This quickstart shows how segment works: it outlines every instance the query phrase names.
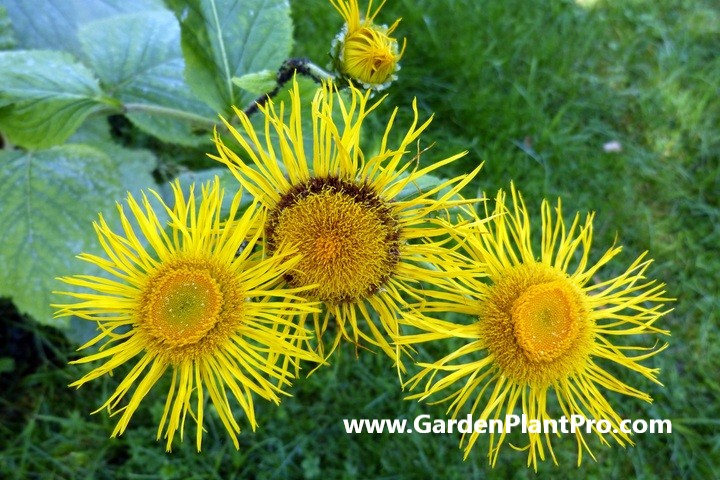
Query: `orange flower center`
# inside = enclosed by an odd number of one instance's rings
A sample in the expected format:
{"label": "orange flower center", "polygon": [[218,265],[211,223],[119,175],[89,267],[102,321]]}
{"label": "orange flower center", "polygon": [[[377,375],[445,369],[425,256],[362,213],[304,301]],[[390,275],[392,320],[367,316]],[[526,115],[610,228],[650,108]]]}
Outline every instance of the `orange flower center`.
{"label": "orange flower center", "polygon": [[334,177],[312,179],[306,183],[297,185],[283,197],[269,217],[266,232],[270,251],[282,244],[295,245],[303,258],[285,278],[294,286],[317,286],[308,294],[321,300],[335,304],[354,301],[374,294],[394,272],[399,259],[400,244],[398,223],[389,205],[384,201],[367,185],[359,185]]}
{"label": "orange flower center", "polygon": [[196,343],[205,337],[218,321],[223,301],[223,295],[217,283],[207,270],[192,270],[184,268],[170,271],[156,280],[152,287],[145,305],[145,326],[149,334],[170,347],[177,347]]}
{"label": "orange flower center", "polygon": [[511,267],[498,274],[490,287],[486,301],[482,303],[478,326],[484,343],[503,374],[517,382],[538,385],[549,385],[582,369],[594,348],[594,323],[590,316],[586,298],[580,287],[562,271],[543,263],[528,263]]}
{"label": "orange flower center", "polygon": [[556,281],[528,287],[514,303],[511,311],[511,315],[514,325],[514,334],[516,339],[528,358],[535,361],[548,361],[556,359],[571,347],[577,335],[579,328],[579,318],[580,310],[573,292],[569,292],[565,282]]}

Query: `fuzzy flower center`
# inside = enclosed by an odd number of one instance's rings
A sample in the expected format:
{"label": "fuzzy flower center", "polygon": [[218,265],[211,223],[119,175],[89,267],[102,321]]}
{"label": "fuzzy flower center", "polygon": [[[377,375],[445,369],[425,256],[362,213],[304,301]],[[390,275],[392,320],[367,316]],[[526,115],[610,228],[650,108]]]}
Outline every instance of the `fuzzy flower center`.
{"label": "fuzzy flower center", "polygon": [[579,328],[579,308],[574,297],[573,292],[568,289],[566,284],[560,281],[530,286],[520,296],[515,302],[511,311],[515,337],[529,359],[536,361],[550,361],[557,358],[570,348],[577,335]]}
{"label": "fuzzy flower center", "polygon": [[324,261],[332,261],[339,257],[342,252],[343,242],[336,234],[329,234],[327,235],[318,237],[315,242],[315,250],[318,258]]}
{"label": "fuzzy flower center", "polygon": [[148,279],[136,310],[138,333],[142,336],[146,349],[165,358],[167,362],[175,364],[205,357],[207,353],[222,347],[244,322],[246,293],[235,271],[218,262],[211,256],[200,255],[188,258],[180,257],[166,263]]}
{"label": "fuzzy flower center", "polygon": [[146,323],[149,332],[158,339],[170,346],[176,347],[195,343],[205,337],[218,321],[223,298],[220,288],[208,271],[196,271],[185,269],[169,271],[156,281],[148,297]]}
{"label": "fuzzy flower center", "polygon": [[267,231],[268,244],[271,249],[285,243],[295,245],[302,255],[302,261],[285,277],[294,286],[318,285],[310,294],[324,301],[336,304],[355,301],[375,293],[394,271],[399,258],[399,234],[398,223],[388,205],[367,185],[358,185],[334,177],[316,178],[295,187],[283,197],[270,216]]}
{"label": "fuzzy flower center", "polygon": [[593,349],[594,324],[590,317],[584,292],[565,273],[548,265],[537,263],[530,263],[510,267],[496,276],[481,310],[479,327],[488,350],[494,357],[502,373],[518,382],[539,385],[548,385],[575,372],[582,370]]}

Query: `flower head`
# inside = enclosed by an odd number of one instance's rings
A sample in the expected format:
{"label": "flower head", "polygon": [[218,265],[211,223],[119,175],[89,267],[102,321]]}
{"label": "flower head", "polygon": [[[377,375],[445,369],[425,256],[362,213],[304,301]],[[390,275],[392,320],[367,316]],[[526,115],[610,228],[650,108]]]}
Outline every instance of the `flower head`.
{"label": "flower head", "polygon": [[[226,122],[227,127],[246,153],[239,155],[217,138],[219,156],[214,157],[229,167],[245,189],[258,198],[268,211],[264,240],[270,252],[283,243],[295,246],[303,257],[285,278],[292,287],[314,286],[306,295],[325,303],[324,315],[314,314],[316,335],[320,339],[332,325],[332,350],[344,338],[358,345],[364,341],[378,346],[392,358],[397,360],[396,347],[390,345],[389,336],[397,333],[397,317],[406,306],[405,295],[419,297],[421,280],[434,281],[436,270],[427,266],[442,262],[451,253],[442,247],[446,230],[431,218],[451,206],[468,202],[457,199],[458,192],[479,170],[437,184],[424,193],[415,186],[422,177],[464,155],[458,154],[421,169],[408,151],[431,121],[418,125],[416,108],[414,121],[397,148],[388,146],[393,119],[388,123],[379,150],[373,154],[360,147],[361,128],[367,116],[379,103],[369,104],[370,92],[362,93],[351,86],[348,98],[327,83],[315,95],[312,105],[312,153],[306,156],[299,88],[295,82],[292,90],[289,117],[284,116],[285,104],[260,107],[265,119],[264,140],[260,139],[247,116],[239,110],[241,133]],[[376,314],[381,326],[380,330],[372,319]]]}
{"label": "flower head", "polygon": [[[603,389],[651,402],[650,396],[614,376],[606,367],[610,364],[633,371],[656,383],[658,371],[640,363],[663,350],[668,345],[648,347],[630,345],[624,339],[669,334],[654,325],[663,314],[664,286],[644,279],[650,262],[643,254],[618,276],[601,279],[601,271],[621,251],[620,247],[609,248],[596,263],[590,262],[593,214],[582,222],[577,214],[568,230],[563,222],[560,201],[554,215],[548,202],[542,203],[542,227],[540,257],[535,256],[531,240],[530,217],[519,193],[512,187],[512,207],[507,206],[505,192],[498,193],[494,212],[485,212],[488,220],[461,228],[457,239],[465,244],[472,276],[460,276],[445,288],[430,292],[425,311],[456,312],[472,315],[475,321],[468,325],[459,325],[426,316],[417,316],[409,322],[421,332],[399,338],[400,344],[411,345],[433,340],[466,339],[465,345],[436,362],[418,363],[423,369],[408,382],[413,390],[422,385],[422,391],[410,397],[424,400],[437,394],[443,395],[436,403],[450,402],[448,410],[455,417],[467,406],[475,419],[502,419],[519,408],[530,422],[542,422],[555,418],[553,411],[570,419],[574,415],[610,422],[611,432],[606,434],[593,427],[601,442],[608,445],[607,434],[621,445],[634,443],[620,427],[621,417],[603,394]],[[550,437],[530,428],[528,435],[528,464],[537,467],[537,461],[545,458],[545,445],[554,459]],[[490,434],[489,462],[494,465],[506,434]],[[593,456],[579,428],[575,433],[578,446],[578,465],[584,449]],[[475,432],[463,437],[466,458],[480,434]],[[550,393],[556,397],[559,410],[551,410]]]}
{"label": "flower head", "polygon": [[100,350],[72,363],[103,362],[70,386],[78,387],[134,361],[134,365],[100,409],[121,415],[112,436],[122,434],[140,403],[154,385],[170,370],[172,378],[158,432],[158,440],[164,432],[169,451],[175,434],[178,429],[182,438],[186,416],[190,414],[197,422],[196,441],[200,451],[207,394],[237,449],[240,427],[229,404],[232,396],[245,413],[253,431],[256,426],[253,403],[253,395],[278,403],[290,376],[281,358],[321,361],[314,353],[298,348],[296,337],[305,338],[305,331],[296,327],[291,320],[292,315],[317,311],[314,304],[297,295],[303,288],[281,288],[277,286],[286,270],[297,264],[299,257],[282,244],[270,258],[255,250],[264,214],[254,203],[242,216],[238,214],[241,192],[234,197],[228,220],[223,222],[220,216],[223,193],[217,179],[203,188],[197,206],[193,187],[186,201],[178,182],[173,184],[175,207],[167,207],[156,192],[151,192],[170,218],[167,231],[146,194],[139,203],[129,194],[127,202],[130,215],[118,204],[122,233],[114,233],[101,214],[94,227],[107,258],[82,253],[78,258],[96,265],[107,273],[107,277],[80,275],[60,278],[66,283],[90,291],[81,293],[61,292],[80,301],[56,306],[58,316],[74,315],[97,323],[100,333],[80,349],[100,343]]}
{"label": "flower head", "polygon": [[374,20],[385,2],[383,1],[376,10],[372,13],[372,0],[370,0],[365,16],[361,18],[357,0],[330,0],[333,5],[343,17],[345,21],[343,28],[334,41],[331,51],[331,56],[333,60],[333,68],[350,81],[357,83],[367,89],[382,90],[397,78],[395,74],[400,68],[398,63],[404,51],[405,45],[404,40],[402,49],[399,49],[397,40],[391,36],[401,19],[396,20],[390,27],[375,24]]}

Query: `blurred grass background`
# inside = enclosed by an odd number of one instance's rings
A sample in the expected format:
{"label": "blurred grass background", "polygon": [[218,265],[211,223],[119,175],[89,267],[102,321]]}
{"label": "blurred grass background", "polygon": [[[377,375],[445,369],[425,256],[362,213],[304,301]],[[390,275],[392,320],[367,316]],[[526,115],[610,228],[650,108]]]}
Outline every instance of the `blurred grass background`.
{"label": "blurred grass background", "polygon": [[[409,40],[399,77],[375,121],[379,130],[395,104],[401,107],[398,130],[410,120],[412,98],[417,97],[423,116],[436,115],[422,142],[435,145],[421,159],[428,163],[465,149],[470,154],[442,174],[453,176],[483,161],[486,165],[472,188],[490,194],[514,181],[535,213],[542,199],[562,196],[566,218],[578,211],[597,211],[595,245],[599,254],[617,239],[625,247],[619,261],[625,266],[646,249],[655,260],[649,275],[668,284],[668,294],[677,298],[675,309],[660,325],[671,330],[670,347],[648,363],[660,368],[664,388],[624,372],[623,379],[653,395],[654,404],[608,395],[624,418],[671,418],[674,431],[669,435],[637,435],[635,448],[605,447],[590,439],[597,463],[586,457],[577,468],[575,440],[568,436],[554,443],[560,467],[546,461],[536,474],[525,466],[526,454],[505,446],[495,470],[487,467],[487,444],[481,440],[464,463],[456,435],[345,435],[342,418],[412,418],[423,413],[442,418],[444,409],[403,400],[395,372],[383,356],[364,353],[357,359],[352,346],[340,348],[329,367],[295,383],[292,397],[278,407],[258,401],[259,431],[242,434],[240,452],[235,452],[218,420],[206,422],[208,431],[200,455],[189,438],[166,455],[163,443],[154,442],[156,425],[162,413],[162,395],[151,395],[135,416],[123,438],[109,439],[114,423],[104,412],[89,416],[115,386],[118,378],[107,378],[74,391],[65,386],[79,376],[80,368],[64,366],[75,350],[62,333],[18,316],[9,302],[0,303],[0,478],[134,479],[326,478],[565,478],[720,478],[720,344],[717,340],[720,301],[720,8],[714,0],[547,1],[389,0],[378,19],[385,23],[403,17],[396,34]],[[341,22],[326,0],[292,1],[297,54],[324,66],[329,45]],[[621,152],[603,151],[607,142],[619,142]]]}

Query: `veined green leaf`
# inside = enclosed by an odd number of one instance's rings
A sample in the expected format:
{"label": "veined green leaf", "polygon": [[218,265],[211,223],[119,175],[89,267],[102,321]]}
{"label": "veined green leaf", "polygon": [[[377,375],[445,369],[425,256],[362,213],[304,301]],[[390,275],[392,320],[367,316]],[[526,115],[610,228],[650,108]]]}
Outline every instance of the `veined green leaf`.
{"label": "veined green leaf", "polygon": [[106,107],[109,101],[104,95],[93,73],[66,53],[49,51],[9,51],[0,53],[0,128],[10,141],[28,148],[40,148],[63,142],[74,132],[87,116]]}
{"label": "veined green leaf", "polygon": [[77,38],[77,30],[83,23],[119,14],[166,9],[162,0],[0,0],[0,4],[7,9],[17,37],[19,47],[24,49],[63,50],[77,55],[81,53],[80,44]]}
{"label": "veined green leaf", "polygon": [[241,89],[233,83],[233,78],[265,70],[276,71],[291,52],[292,42],[292,25],[288,0],[192,0],[188,1],[170,0],[181,22],[182,44],[186,62],[186,78],[191,89],[216,111],[229,114],[233,105],[243,108],[254,99],[254,95]]}
{"label": "veined green leaf", "polygon": [[185,145],[194,145],[210,141],[210,132],[217,114],[195,96],[184,81],[183,73],[185,66],[180,45],[180,30],[177,20],[169,11],[120,15],[89,23],[80,29],[79,36],[85,54],[100,78],[104,88],[123,103],[129,118],[136,126],[165,141]]}
{"label": "veined green leaf", "polygon": [[55,277],[72,274],[98,274],[96,267],[73,257],[82,252],[100,254],[100,247],[92,227],[92,221],[96,220],[98,212],[104,212],[110,222],[115,219],[115,201],[125,197],[127,190],[136,191],[154,185],[150,172],[154,166],[154,160],[149,153],[124,150],[120,147],[108,152],[84,145],[65,145],[46,150],[31,152],[10,151],[0,152],[0,243],[3,247],[0,251],[0,296],[10,297],[20,311],[30,314],[40,323],[62,325],[66,322],[53,321],[50,304],[59,299],[51,291],[68,289]]}

